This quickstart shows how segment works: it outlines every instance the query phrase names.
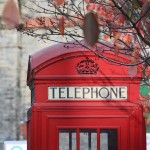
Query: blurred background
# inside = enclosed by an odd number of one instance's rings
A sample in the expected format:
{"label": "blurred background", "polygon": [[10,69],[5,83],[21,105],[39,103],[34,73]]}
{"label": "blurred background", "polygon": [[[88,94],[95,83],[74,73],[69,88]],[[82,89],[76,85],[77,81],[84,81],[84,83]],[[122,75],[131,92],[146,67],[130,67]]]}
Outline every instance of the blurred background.
{"label": "blurred background", "polygon": [[[11,30],[8,30],[3,23],[2,17],[3,9],[7,1],[8,0],[0,0],[0,150],[3,150],[3,145],[4,141],[19,141],[26,140],[26,113],[30,105],[30,91],[26,84],[26,80],[29,55],[41,49],[54,44],[53,42],[49,41],[45,42],[40,39],[34,38],[25,34],[23,34],[15,29]],[[140,89],[141,93],[141,102],[144,107],[144,114],[146,118],[147,124],[147,132],[150,132],[150,105],[148,101],[145,101],[145,98],[149,99],[149,90],[147,85],[142,84]],[[14,0],[19,8],[22,14],[25,15],[30,13],[30,17],[31,16],[35,17],[36,13],[33,14],[22,5],[28,4],[31,8],[32,3],[29,4],[27,0]],[[42,5],[47,4],[45,0],[30,0],[33,1],[39,1]],[[45,32],[41,28],[40,32]]]}
{"label": "blurred background", "polygon": [[[30,106],[30,91],[26,84],[27,69],[28,63],[28,57],[33,53],[38,50],[53,44],[53,43],[49,41],[46,43],[41,40],[34,38],[31,37],[27,35],[23,35],[15,29],[11,30],[8,30],[4,25],[2,19],[2,14],[5,3],[6,4],[7,0],[0,0],[0,150],[3,150],[3,142],[5,141],[18,140],[25,140],[26,138],[26,114],[27,110]],[[27,13],[30,13],[24,9],[26,8],[20,7],[21,11],[23,11]],[[26,0],[21,0],[21,3],[24,4],[26,3]],[[18,1],[16,0],[15,1],[18,6]]]}

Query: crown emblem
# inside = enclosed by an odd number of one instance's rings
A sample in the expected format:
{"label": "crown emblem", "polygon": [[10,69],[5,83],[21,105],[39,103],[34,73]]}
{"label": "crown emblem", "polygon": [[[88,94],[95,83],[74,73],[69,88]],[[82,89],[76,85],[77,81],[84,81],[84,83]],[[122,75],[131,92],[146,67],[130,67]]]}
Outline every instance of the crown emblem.
{"label": "crown emblem", "polygon": [[83,60],[76,65],[76,69],[79,75],[80,74],[97,74],[97,72],[99,69],[99,67],[97,63],[96,63],[92,60],[88,58],[84,59],[86,60]]}

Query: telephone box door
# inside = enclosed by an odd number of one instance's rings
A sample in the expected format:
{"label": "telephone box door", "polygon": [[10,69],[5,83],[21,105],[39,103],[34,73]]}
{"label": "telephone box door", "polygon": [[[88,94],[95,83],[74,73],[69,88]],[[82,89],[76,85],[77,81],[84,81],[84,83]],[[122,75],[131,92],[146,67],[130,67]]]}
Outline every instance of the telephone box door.
{"label": "telephone box door", "polygon": [[129,140],[128,129],[128,119],[126,118],[117,118],[89,117],[90,116],[86,117],[88,118],[76,117],[55,118],[51,118],[49,121],[49,150],[128,150],[129,143],[128,138]]}

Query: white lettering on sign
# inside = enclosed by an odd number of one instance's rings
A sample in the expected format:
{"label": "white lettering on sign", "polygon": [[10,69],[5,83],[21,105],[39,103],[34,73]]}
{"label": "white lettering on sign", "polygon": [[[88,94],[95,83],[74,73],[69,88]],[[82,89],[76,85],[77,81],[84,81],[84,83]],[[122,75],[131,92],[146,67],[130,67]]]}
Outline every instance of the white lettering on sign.
{"label": "white lettering on sign", "polygon": [[49,87],[48,88],[48,99],[51,100],[127,100],[127,87],[125,86],[51,86]]}

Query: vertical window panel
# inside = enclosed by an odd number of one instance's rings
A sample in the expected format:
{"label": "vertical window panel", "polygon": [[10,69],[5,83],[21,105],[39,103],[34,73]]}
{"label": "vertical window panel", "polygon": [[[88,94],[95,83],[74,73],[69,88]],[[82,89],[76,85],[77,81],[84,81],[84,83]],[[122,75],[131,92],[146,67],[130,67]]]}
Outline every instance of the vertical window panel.
{"label": "vertical window panel", "polygon": [[59,150],[76,150],[76,130],[74,129],[60,129],[59,132]]}
{"label": "vertical window panel", "polygon": [[95,129],[80,129],[80,150],[97,150],[97,130]]}
{"label": "vertical window panel", "polygon": [[100,129],[100,150],[118,150],[118,133],[117,129]]}

